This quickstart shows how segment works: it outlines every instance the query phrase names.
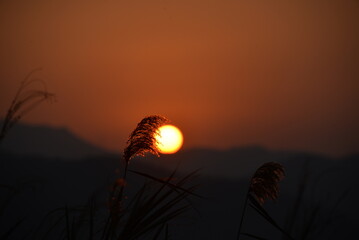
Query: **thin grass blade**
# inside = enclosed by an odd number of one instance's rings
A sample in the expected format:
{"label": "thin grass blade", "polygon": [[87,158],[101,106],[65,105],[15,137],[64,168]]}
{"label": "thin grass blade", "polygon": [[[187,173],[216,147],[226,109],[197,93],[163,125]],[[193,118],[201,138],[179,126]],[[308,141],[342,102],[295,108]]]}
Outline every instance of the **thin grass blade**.
{"label": "thin grass blade", "polygon": [[260,237],[252,234],[246,233],[241,233],[241,235],[244,235],[255,239],[262,240],[268,240],[266,238]]}
{"label": "thin grass blade", "polygon": [[181,187],[177,185],[175,185],[169,182],[167,182],[163,180],[150,175],[145,173],[140,172],[133,170],[128,170],[131,172],[142,176],[156,181],[158,182],[167,184],[170,187],[175,189],[180,190],[189,194],[200,198],[205,198],[201,196],[192,192],[188,191],[188,190]]}
{"label": "thin grass blade", "polygon": [[289,239],[294,240],[294,238],[289,235],[291,234],[289,234],[277,224],[275,220],[270,216],[262,206],[258,203],[256,205],[252,203],[251,202],[250,207],[251,207],[264,218],[271,224],[281,232],[289,238]]}
{"label": "thin grass blade", "polygon": [[20,219],[22,220],[17,221],[13,226],[0,237],[1,240],[5,240],[9,238],[13,232],[17,229],[24,220],[25,219]]}

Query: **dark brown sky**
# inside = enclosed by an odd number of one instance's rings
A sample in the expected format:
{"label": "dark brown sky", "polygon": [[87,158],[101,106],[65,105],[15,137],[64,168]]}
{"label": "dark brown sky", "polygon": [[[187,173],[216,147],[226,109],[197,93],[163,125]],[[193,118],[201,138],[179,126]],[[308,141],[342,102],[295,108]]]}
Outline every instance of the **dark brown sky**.
{"label": "dark brown sky", "polygon": [[37,67],[45,69],[36,75],[45,79],[49,89],[57,94],[57,103],[40,107],[25,117],[26,122],[68,127],[76,133],[92,142],[110,149],[121,150],[128,134],[142,117],[149,114],[161,114],[168,117],[183,130],[185,137],[185,147],[204,147],[227,148],[240,145],[258,144],[277,149],[298,149],[338,155],[359,151],[359,2],[354,0],[282,1],[200,0],[123,1],[73,1],[45,0],[19,1],[1,0],[0,5],[0,109],[3,115],[19,83],[28,72]]}

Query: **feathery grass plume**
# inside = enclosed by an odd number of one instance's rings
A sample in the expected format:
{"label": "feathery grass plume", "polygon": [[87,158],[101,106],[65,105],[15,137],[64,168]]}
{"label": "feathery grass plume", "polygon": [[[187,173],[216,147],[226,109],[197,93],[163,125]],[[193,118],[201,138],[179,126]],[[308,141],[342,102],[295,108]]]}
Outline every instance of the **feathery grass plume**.
{"label": "feathery grass plume", "polygon": [[[268,162],[259,167],[254,174],[250,181],[250,185],[247,192],[246,197],[241,216],[241,218],[237,234],[237,239],[240,239],[240,235],[244,235],[251,236],[246,233],[242,233],[241,231],[247,206],[248,199],[250,202],[249,206],[251,207],[266,220],[280,231],[289,239],[293,239],[290,235],[279,226],[275,221],[266,211],[262,206],[264,202],[268,199],[277,200],[279,192],[279,188],[278,183],[284,178],[285,174],[284,168],[281,164],[274,162]],[[256,236],[254,237],[258,239],[263,239],[260,237]]]}
{"label": "feathery grass plume", "polygon": [[157,146],[157,141],[155,137],[159,127],[169,122],[167,118],[157,115],[152,115],[142,119],[135,129],[131,134],[127,142],[127,146],[124,151],[124,158],[126,162],[129,162],[132,157],[139,156],[143,156],[147,151],[155,155],[159,156],[159,150]]}
{"label": "feathery grass plume", "polygon": [[[14,126],[14,124],[18,122],[23,116],[34,108],[41,103],[45,101],[52,100],[55,98],[55,95],[47,91],[44,81],[38,78],[31,78],[32,74],[37,71],[42,69],[35,69],[29,73],[21,83],[21,84],[8,110],[3,123],[0,134],[0,143],[5,136],[10,128]],[[32,86],[36,83],[42,84],[42,89],[38,90],[36,89],[32,89]]]}
{"label": "feathery grass plume", "polygon": [[264,164],[259,168],[257,170],[253,176],[251,182],[249,192],[255,195],[259,203],[262,204],[268,199],[277,200],[279,192],[279,188],[278,183],[284,178],[285,174],[284,168],[281,164],[274,162],[269,162]]}

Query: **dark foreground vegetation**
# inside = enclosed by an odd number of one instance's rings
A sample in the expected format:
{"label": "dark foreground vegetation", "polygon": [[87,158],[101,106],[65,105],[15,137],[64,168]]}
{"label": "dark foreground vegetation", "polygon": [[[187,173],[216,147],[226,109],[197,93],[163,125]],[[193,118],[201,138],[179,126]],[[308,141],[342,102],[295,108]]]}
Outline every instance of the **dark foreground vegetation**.
{"label": "dark foreground vegetation", "polygon": [[[0,179],[1,185],[1,203],[0,230],[3,237],[9,230],[14,229],[7,239],[65,239],[66,219],[66,205],[72,231],[77,231],[78,227],[73,226],[73,222],[80,218],[80,214],[84,208],[91,206],[96,213],[93,213],[96,229],[101,228],[101,222],[108,212],[107,200],[114,180],[120,176],[116,173],[120,156],[110,156],[96,157],[75,161],[69,161],[31,156],[19,156],[2,152],[1,157]],[[281,163],[286,167],[287,176],[280,184],[281,189],[279,199],[275,202],[266,202],[264,206],[277,223],[292,234],[294,239],[336,239],[341,238],[352,239],[356,234],[356,216],[358,212],[357,204],[359,196],[356,190],[359,184],[357,173],[359,156],[353,156],[333,162],[313,156],[303,154]],[[194,196],[190,198],[192,207],[180,217],[168,223],[168,231],[172,239],[235,239],[248,185],[248,178],[230,178],[201,175],[192,183],[199,184],[195,193],[204,197],[200,198]],[[264,220],[249,207],[242,227],[245,232],[252,233],[267,239],[281,239],[283,235]],[[166,179],[172,172],[156,167],[141,159],[133,159],[130,168]],[[131,196],[141,187],[142,183],[151,181],[132,173],[128,175],[127,195]],[[87,222],[73,239],[89,239],[89,222]],[[247,149],[238,149],[238,154],[247,151]],[[180,167],[178,175],[184,176]],[[224,164],[232,164],[224,159]],[[242,239],[252,239],[247,236]],[[98,232],[95,239],[99,238]],[[204,149],[202,155],[206,155]],[[162,235],[160,239],[166,239]]]}

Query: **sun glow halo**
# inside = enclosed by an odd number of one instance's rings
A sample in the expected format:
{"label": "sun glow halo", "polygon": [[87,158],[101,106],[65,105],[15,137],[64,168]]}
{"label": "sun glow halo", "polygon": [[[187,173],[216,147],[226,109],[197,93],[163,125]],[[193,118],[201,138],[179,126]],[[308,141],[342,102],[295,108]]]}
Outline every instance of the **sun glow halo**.
{"label": "sun glow halo", "polygon": [[161,153],[166,154],[171,154],[176,152],[182,147],[183,141],[183,136],[180,130],[176,127],[172,125],[164,125],[158,129],[158,134],[156,135],[157,145],[158,148]]}

